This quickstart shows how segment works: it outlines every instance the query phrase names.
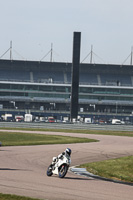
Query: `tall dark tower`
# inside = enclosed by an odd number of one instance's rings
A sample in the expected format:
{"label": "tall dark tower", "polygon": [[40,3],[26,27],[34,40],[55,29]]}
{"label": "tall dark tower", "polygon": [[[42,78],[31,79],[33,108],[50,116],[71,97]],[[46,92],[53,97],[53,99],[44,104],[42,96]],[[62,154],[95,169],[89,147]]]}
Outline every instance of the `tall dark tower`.
{"label": "tall dark tower", "polygon": [[72,78],[71,95],[71,111],[70,116],[71,122],[73,118],[77,119],[78,113],[78,97],[79,81],[79,71],[80,55],[80,44],[81,36],[81,32],[74,32],[73,39],[73,52],[72,69]]}

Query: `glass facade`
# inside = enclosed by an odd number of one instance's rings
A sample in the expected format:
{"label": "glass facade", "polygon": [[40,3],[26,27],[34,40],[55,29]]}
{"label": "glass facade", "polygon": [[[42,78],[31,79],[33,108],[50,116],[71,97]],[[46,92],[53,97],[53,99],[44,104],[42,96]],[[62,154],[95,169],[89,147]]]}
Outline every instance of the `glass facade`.
{"label": "glass facade", "polygon": [[[23,97],[28,97],[35,98],[33,97],[52,98],[56,98],[69,99],[71,94],[71,85],[47,85],[25,84],[0,83],[0,96],[6,96],[10,97],[11,96],[18,97],[22,96]],[[133,88],[129,87],[126,88],[122,87],[116,87],[116,88],[96,86],[94,87],[90,86],[86,87],[80,86],[79,89],[79,101],[80,99],[89,100],[96,100],[100,101],[105,100],[124,101],[133,101]]]}

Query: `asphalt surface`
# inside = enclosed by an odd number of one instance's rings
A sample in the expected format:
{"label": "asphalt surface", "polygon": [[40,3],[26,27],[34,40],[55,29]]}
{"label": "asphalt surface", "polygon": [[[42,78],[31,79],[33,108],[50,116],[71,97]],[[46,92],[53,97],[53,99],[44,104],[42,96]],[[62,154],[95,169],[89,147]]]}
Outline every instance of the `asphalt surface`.
{"label": "asphalt surface", "polygon": [[63,135],[81,137],[92,138],[97,139],[100,141],[93,143],[62,145],[49,145],[31,146],[9,147],[0,147],[0,193],[7,193],[33,197],[42,199],[55,200],[84,200],[88,199],[93,200],[132,200],[133,196],[133,186],[127,185],[111,182],[100,180],[93,178],[88,178],[75,174],[69,171],[64,179],[57,178],[57,176],[47,177],[46,172],[48,165],[51,163],[52,157],[57,155],[63,151],[68,147],[72,149],[72,166],[78,165],[83,163],[103,160],[125,156],[133,155],[133,138],[131,137],[108,136],[98,135],[75,134],[67,133],[41,132],[37,133]]}

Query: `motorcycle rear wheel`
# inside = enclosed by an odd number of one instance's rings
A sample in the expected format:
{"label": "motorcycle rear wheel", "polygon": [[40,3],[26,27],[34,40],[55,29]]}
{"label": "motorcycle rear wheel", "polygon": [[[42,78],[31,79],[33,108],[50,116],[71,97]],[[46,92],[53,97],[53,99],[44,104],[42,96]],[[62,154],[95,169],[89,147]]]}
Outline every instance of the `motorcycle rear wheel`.
{"label": "motorcycle rear wheel", "polygon": [[53,174],[52,170],[52,166],[50,165],[47,170],[47,176],[52,176]]}
{"label": "motorcycle rear wheel", "polygon": [[67,166],[69,165],[63,165],[65,164],[61,165],[61,167],[59,169],[59,178],[64,178],[67,173],[69,167]]}

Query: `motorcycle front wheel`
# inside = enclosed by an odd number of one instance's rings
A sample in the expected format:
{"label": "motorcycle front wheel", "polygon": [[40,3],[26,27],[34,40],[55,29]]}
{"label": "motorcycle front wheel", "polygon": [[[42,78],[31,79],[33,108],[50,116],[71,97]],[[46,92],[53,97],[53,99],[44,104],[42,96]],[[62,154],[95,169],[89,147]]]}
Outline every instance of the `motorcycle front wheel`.
{"label": "motorcycle front wheel", "polygon": [[47,170],[47,176],[52,176],[53,174],[52,169],[52,165],[50,165]]}
{"label": "motorcycle front wheel", "polygon": [[63,165],[60,166],[59,171],[59,178],[64,178],[67,173],[69,167],[68,166],[63,164]]}

